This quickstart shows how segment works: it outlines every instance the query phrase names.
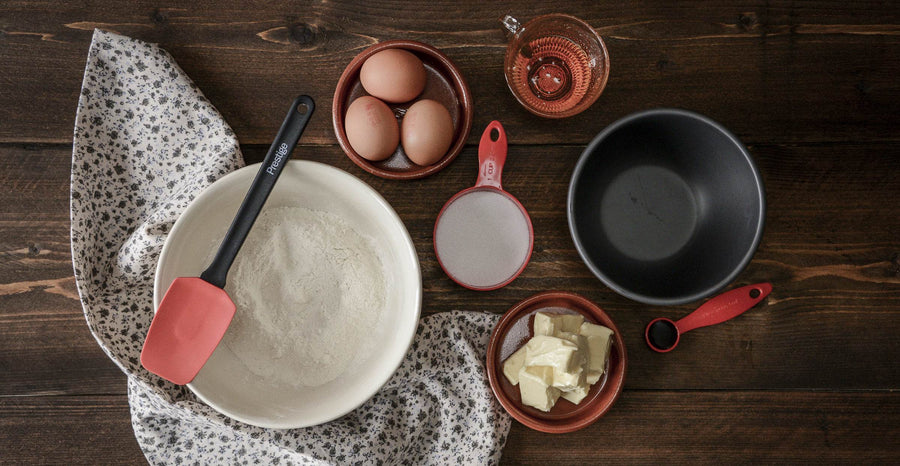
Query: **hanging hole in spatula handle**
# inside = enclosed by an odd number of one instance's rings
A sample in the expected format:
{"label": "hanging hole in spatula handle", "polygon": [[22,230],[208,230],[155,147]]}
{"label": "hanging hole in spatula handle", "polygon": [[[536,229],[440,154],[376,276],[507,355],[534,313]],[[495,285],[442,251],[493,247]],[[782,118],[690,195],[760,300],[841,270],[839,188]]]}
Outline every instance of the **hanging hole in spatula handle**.
{"label": "hanging hole in spatula handle", "polygon": [[507,138],[504,130],[500,122],[495,120],[490,123],[485,130],[481,138],[479,145],[479,174],[476,182],[476,186],[491,186],[502,190],[501,180],[502,171],[507,155]]}
{"label": "hanging hole in spatula handle", "polygon": [[310,119],[315,108],[315,103],[311,97],[304,95],[295,99],[243,201],[212,263],[201,275],[202,279],[220,288],[224,288],[228,271],[274,186]]}
{"label": "hanging hole in spatula handle", "polygon": [[761,283],[738,288],[719,295],[709,300],[693,312],[675,323],[679,334],[683,334],[694,329],[718,324],[734,318],[752,308],[770,294],[773,288],[770,283]]}

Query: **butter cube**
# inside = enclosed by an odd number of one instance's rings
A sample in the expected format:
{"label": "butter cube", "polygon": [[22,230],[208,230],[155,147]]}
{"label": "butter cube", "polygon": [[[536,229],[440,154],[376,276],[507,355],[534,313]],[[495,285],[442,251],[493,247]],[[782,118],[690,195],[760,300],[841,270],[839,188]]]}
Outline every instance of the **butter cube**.
{"label": "butter cube", "polygon": [[[586,375],[584,369],[584,352],[577,342],[582,336],[566,332],[558,332],[567,338],[560,338],[541,335],[534,337],[526,346],[525,366],[548,366],[553,369],[552,378],[547,382],[563,391],[572,389],[584,383]],[[586,349],[586,339],[584,343]]]}
{"label": "butter cube", "polygon": [[544,366],[557,367],[566,372],[574,371],[580,364],[580,360],[576,354],[578,346],[570,341],[551,336],[541,335],[536,335],[525,344],[526,351],[525,366]]}
{"label": "butter cube", "polygon": [[586,383],[586,378],[587,372],[579,365],[575,370],[569,371],[565,371],[557,367],[553,367],[553,371],[552,386],[564,391],[572,390]]}
{"label": "butter cube", "polygon": [[590,389],[590,385],[582,385],[572,390],[561,393],[561,397],[569,401],[574,404],[579,404],[587,395]]}
{"label": "butter cube", "polygon": [[598,382],[602,376],[604,372],[602,371],[592,371],[588,370],[586,373],[586,382],[588,385],[592,385]]}
{"label": "butter cube", "polygon": [[557,330],[556,328],[557,322],[552,316],[544,313],[539,312],[534,315],[533,331],[535,336],[540,335],[555,336]]}
{"label": "butter cube", "polygon": [[519,383],[518,376],[520,370],[525,362],[526,354],[526,350],[525,346],[522,346],[505,361],[503,365],[503,373],[512,385],[516,385]]}
{"label": "butter cube", "polygon": [[[586,337],[589,355],[587,367],[589,372],[588,379],[589,383],[595,383],[604,372],[612,341],[611,337],[614,333],[609,328],[586,322],[581,324],[580,333]],[[592,374],[597,378],[591,382]]]}
{"label": "butter cube", "polygon": [[572,333],[579,333],[580,327],[584,321],[584,317],[579,314],[562,314],[558,316],[560,322],[559,327],[560,331]]}
{"label": "butter cube", "polygon": [[577,333],[567,332],[562,331],[557,333],[556,337],[575,343],[578,347],[578,351],[576,354],[579,359],[578,364],[587,369],[587,365],[589,361],[589,348],[586,337]]}
{"label": "butter cube", "polygon": [[577,370],[560,373],[554,372],[554,386],[564,391],[568,390],[572,390],[587,383],[587,377],[589,374],[589,349],[586,337],[577,333],[563,332],[559,332],[558,337],[562,339],[570,341],[578,346],[578,350],[576,353]]}
{"label": "butter cube", "polygon": [[523,366],[520,370],[518,376],[520,392],[523,404],[530,406],[545,412],[549,411],[555,404],[561,393],[559,389],[551,386],[553,371],[553,367],[543,366]]}
{"label": "butter cube", "polygon": [[580,326],[584,320],[583,316],[576,314],[558,314],[537,312],[534,317],[534,335],[558,336],[558,332],[578,333]]}

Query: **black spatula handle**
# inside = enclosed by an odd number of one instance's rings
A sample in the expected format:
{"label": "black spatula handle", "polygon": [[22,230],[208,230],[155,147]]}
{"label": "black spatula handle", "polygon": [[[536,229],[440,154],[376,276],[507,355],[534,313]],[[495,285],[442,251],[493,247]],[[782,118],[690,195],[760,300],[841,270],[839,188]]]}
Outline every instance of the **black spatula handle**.
{"label": "black spatula handle", "polygon": [[246,195],[215,257],[210,265],[201,275],[202,279],[220,288],[224,288],[228,271],[246,238],[303,132],[315,108],[314,102],[311,97],[304,95],[295,99],[282,125]]}

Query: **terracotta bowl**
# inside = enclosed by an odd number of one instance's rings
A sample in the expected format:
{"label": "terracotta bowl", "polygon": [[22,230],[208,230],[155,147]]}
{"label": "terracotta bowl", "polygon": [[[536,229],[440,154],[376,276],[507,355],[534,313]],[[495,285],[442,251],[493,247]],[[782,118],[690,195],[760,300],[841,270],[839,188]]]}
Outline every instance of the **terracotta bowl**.
{"label": "terracotta bowl", "polygon": [[[457,156],[464,146],[472,125],[473,115],[472,99],[468,86],[456,66],[443,54],[432,46],[419,42],[404,40],[391,40],[371,46],[355,57],[345,69],[337,84],[334,95],[332,113],[334,130],[341,148],[356,165],[377,176],[390,179],[416,179],[426,177],[443,169]],[[400,104],[387,103],[399,119],[414,102],[423,99],[437,100],[448,109],[453,121],[455,135],[449,151],[437,163],[427,166],[416,165],[407,158],[401,146],[389,157],[383,161],[373,162],[361,157],[350,145],[345,132],[344,121],[346,110],[352,101],[361,96],[369,95],[363,88],[359,78],[359,72],[364,62],[377,52],[393,48],[400,48],[411,52],[423,61],[427,76],[425,89],[415,100]]]}
{"label": "terracotta bowl", "polygon": [[[564,433],[576,431],[590,425],[608,412],[623,390],[627,361],[627,357],[620,331],[606,313],[587,299],[574,293],[551,291],[535,295],[519,303],[506,312],[493,331],[487,352],[487,370],[490,386],[497,399],[509,414],[524,425],[536,430],[549,433]],[[559,313],[582,314],[586,321],[608,327],[614,332],[607,370],[603,377],[591,387],[587,397],[577,405],[561,398],[549,412],[544,412],[522,404],[518,386],[512,386],[502,372],[502,362],[532,337],[533,315],[540,311]]]}

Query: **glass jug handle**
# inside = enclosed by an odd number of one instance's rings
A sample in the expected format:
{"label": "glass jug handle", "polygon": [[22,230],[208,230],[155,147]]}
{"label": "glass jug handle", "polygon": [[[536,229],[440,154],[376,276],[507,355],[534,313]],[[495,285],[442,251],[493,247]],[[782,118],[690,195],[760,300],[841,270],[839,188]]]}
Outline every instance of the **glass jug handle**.
{"label": "glass jug handle", "polygon": [[516,35],[520,32],[522,27],[519,21],[510,15],[505,15],[500,21],[506,30],[512,35]]}

